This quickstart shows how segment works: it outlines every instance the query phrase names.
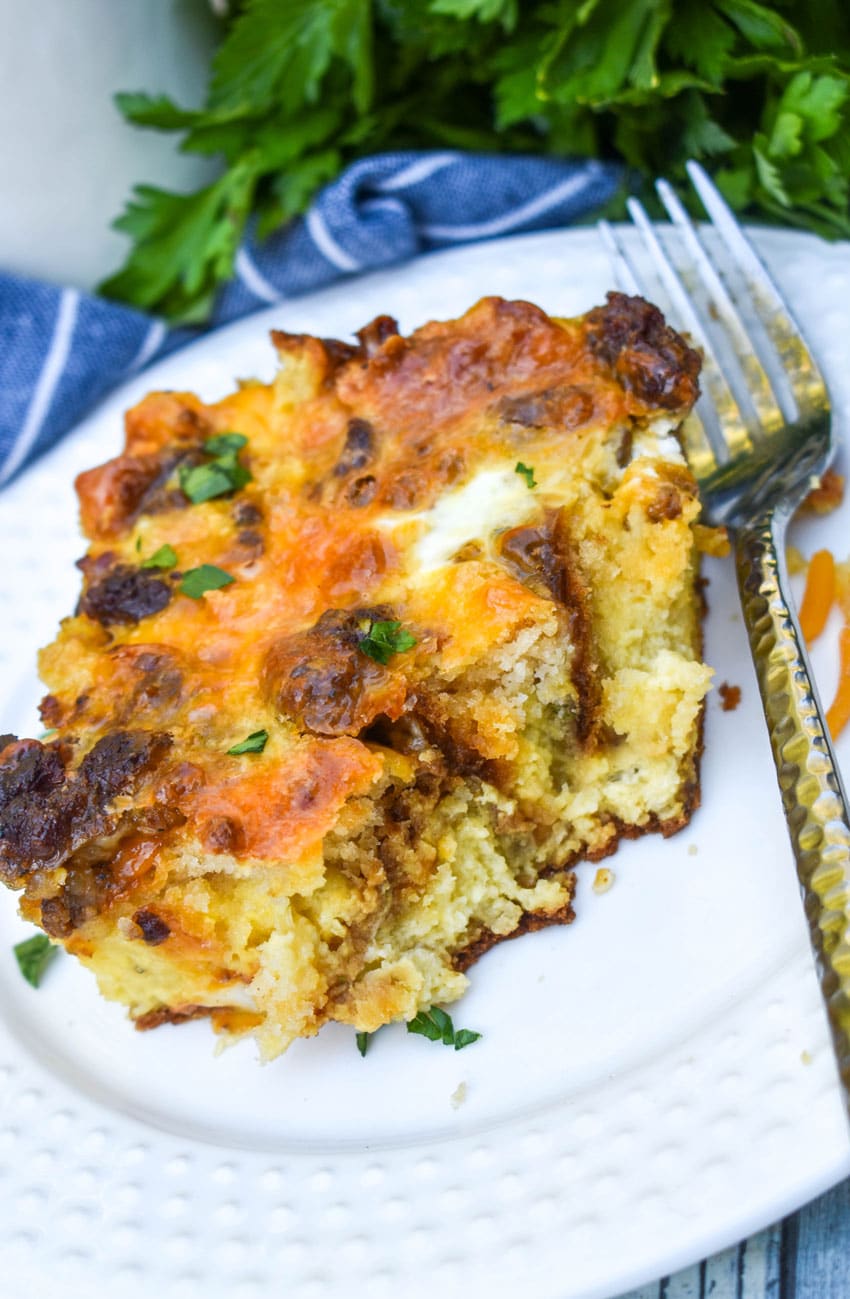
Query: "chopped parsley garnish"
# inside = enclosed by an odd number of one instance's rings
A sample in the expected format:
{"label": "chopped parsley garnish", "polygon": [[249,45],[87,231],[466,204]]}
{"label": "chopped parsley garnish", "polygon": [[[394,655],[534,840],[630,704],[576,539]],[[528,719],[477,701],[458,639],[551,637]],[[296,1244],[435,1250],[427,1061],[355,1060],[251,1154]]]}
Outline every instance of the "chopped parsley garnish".
{"label": "chopped parsley garnish", "polygon": [[247,444],[248,438],[243,434],[228,432],[205,439],[204,452],[213,457],[211,461],[197,465],[181,465],[178,471],[179,484],[185,495],[194,503],[201,503],[232,492],[246,485],[252,478],[250,471],[238,461],[238,453]]}
{"label": "chopped parsley garnish", "polygon": [[437,1007],[432,1007],[426,1011],[420,1011],[407,1025],[407,1032],[421,1035],[432,1041],[439,1041],[448,1046],[453,1046],[455,1050],[460,1050],[478,1040],[482,1035],[477,1032],[466,1029],[455,1030],[451,1017],[444,1011]]}
{"label": "chopped parsley garnish", "polygon": [[356,1043],[358,1051],[362,1057],[366,1056],[369,1044],[370,1034],[364,1031],[358,1031],[356,1034]]}
{"label": "chopped parsley garnish", "polygon": [[57,953],[57,949],[46,935],[39,933],[15,945],[13,950],[22,975],[34,988],[38,988],[45,970]]}
{"label": "chopped parsley garnish", "polygon": [[165,543],[156,550],[149,558],[142,562],[141,567],[145,569],[153,568],[166,570],[174,568],[178,561],[176,552],[170,544]]}
{"label": "chopped parsley garnish", "polygon": [[403,628],[400,621],[386,620],[371,623],[365,637],[360,640],[359,647],[369,657],[383,665],[387,665],[393,655],[405,652],[416,646],[417,640],[412,634]]}
{"label": "chopped parsley garnish", "polygon": [[251,476],[248,470],[238,464],[234,455],[228,454],[209,463],[193,466],[181,466],[179,472],[179,482],[181,489],[193,504],[202,503],[236,490],[250,480]]}
{"label": "chopped parsley garnish", "polygon": [[217,457],[238,451],[247,444],[248,438],[243,434],[232,432],[225,432],[206,439],[204,443],[204,450],[207,454]]}
{"label": "chopped parsley garnish", "polygon": [[227,750],[228,755],[236,756],[248,753],[259,753],[263,752],[269,737],[268,732],[264,729],[249,734],[244,740]]}
{"label": "chopped parsley garnish", "polygon": [[200,599],[206,592],[220,589],[229,585],[235,581],[234,577],[217,566],[207,564],[203,564],[184,573],[178,588],[180,592],[194,599]]}
{"label": "chopped parsley garnish", "polygon": [[534,477],[534,471],[532,467],[527,466],[521,462],[518,462],[515,467],[515,472],[523,476],[529,489],[532,489],[538,485]]}

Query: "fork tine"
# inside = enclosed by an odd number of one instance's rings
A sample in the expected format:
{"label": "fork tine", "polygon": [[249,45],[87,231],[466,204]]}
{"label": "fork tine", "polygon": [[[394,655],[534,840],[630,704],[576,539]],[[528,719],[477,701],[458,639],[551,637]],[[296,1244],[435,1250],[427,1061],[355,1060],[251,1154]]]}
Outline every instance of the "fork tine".
{"label": "fork tine", "polygon": [[[716,410],[701,398],[696,410],[681,426],[680,432],[687,460],[697,478],[701,480],[707,479],[715,474],[718,468],[718,459],[714,449],[715,444],[724,447]],[[598,224],[599,233],[613,263],[617,283],[623,291],[639,295],[645,292],[639,272],[624,246],[618,239],[609,223],[603,219]],[[714,434],[713,439],[709,427]]]}
{"label": "fork tine", "polygon": [[691,333],[703,352],[702,376],[710,399],[717,413],[723,441],[732,457],[751,454],[753,445],[751,433],[755,431],[748,426],[734,397],[704,326],[679,275],[663,247],[644,209],[637,199],[629,198],[627,202],[628,211],[639,230],[649,253],[685,329]]}
{"label": "fork tine", "polygon": [[762,328],[779,355],[782,365],[779,376],[788,380],[799,411],[822,410],[827,399],[825,383],[816,363],[807,348],[788,308],[765,267],[741,229],[731,210],[704,170],[697,162],[691,160],[686,163],[687,172],[715,229],[725,245],[744,280],[756,306]]}
{"label": "fork tine", "polygon": [[733,343],[735,362],[740,368],[747,396],[752,404],[753,412],[765,431],[769,433],[780,428],[787,419],[793,418],[795,412],[781,409],[781,393],[774,394],[769,377],[756,352],[740,313],[701,243],[695,227],[677,194],[668,182],[660,178],[656,183],[656,190],[671,220],[680,231],[686,247],[692,258],[703,288],[708,291],[707,316],[706,326],[710,329],[712,317],[725,328]]}
{"label": "fork tine", "polygon": [[678,431],[681,439],[686,459],[695,478],[700,482],[712,481],[718,473],[718,460],[699,410],[695,407],[693,412],[684,420]]}
{"label": "fork tine", "polygon": [[603,219],[598,222],[597,227],[599,234],[613,264],[617,284],[625,292],[635,295],[640,295],[642,291],[641,285],[630,260],[624,249],[620,247],[608,221]]}

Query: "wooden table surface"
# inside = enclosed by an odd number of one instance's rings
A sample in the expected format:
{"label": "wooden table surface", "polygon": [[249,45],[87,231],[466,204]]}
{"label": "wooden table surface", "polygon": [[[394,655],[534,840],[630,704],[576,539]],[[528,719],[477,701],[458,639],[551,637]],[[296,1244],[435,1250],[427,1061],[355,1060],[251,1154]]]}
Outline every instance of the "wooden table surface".
{"label": "wooden table surface", "polygon": [[783,1221],[707,1260],[631,1293],[621,1299],[850,1299],[850,1183],[849,1179]]}

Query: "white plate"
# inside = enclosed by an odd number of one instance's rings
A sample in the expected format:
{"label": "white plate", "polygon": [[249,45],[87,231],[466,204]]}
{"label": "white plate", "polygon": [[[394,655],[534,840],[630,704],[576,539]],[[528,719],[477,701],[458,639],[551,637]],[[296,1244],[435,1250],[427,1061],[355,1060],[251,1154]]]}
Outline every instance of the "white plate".
{"label": "white plate", "polygon": [[[707,1254],[794,1208],[850,1171],[850,1146],[758,699],[728,564],[711,564],[706,653],[718,676],[744,689],[740,709],[724,714],[714,693],[709,701],[702,809],[679,837],[626,844],[612,861],[616,884],[604,897],[590,890],[593,866],[580,870],[577,923],[503,945],[479,962],[455,1020],[485,1035],[460,1055],[394,1028],[384,1029],[361,1060],[350,1031],[335,1025],[263,1069],[247,1043],[217,1057],[204,1022],[138,1035],[72,960],[58,959],[37,993],[20,979],[10,948],[24,931],[8,895],[0,907],[0,1088],[6,1181],[0,1221],[4,1272],[19,1293],[83,1296],[94,1282],[113,1293],[317,1298],[488,1295],[489,1299],[584,1299],[611,1295]],[[101,405],[75,435],[5,492],[0,503],[0,624],[3,628],[4,729],[38,733],[33,655],[75,600],[79,552],[71,476],[118,451],[123,409],[152,386],[196,388],[208,400],[224,394],[236,376],[273,373],[269,326],[343,336],[383,310],[397,315],[404,329],[461,311],[484,292],[526,297],[563,314],[583,311],[602,298],[612,275],[593,231],[516,238],[443,253],[279,306],[212,336],[148,371]],[[776,231],[758,237],[827,368],[839,412],[850,411],[850,380],[844,342],[850,332],[850,265],[845,248]],[[850,501],[839,515],[809,525],[799,544],[850,551]],[[826,697],[835,685],[834,635],[815,655]],[[849,735],[839,749],[850,768]]]}

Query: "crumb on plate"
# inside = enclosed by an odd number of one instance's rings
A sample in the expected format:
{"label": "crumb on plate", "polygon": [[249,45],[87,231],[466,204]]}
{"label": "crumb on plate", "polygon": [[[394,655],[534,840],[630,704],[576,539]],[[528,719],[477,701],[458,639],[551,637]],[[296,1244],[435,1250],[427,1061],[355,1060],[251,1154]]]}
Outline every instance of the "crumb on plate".
{"label": "crumb on plate", "polygon": [[731,712],[737,709],[741,700],[741,687],[737,685],[731,685],[724,681],[718,688],[718,693],[722,701],[721,705],[723,712]]}

